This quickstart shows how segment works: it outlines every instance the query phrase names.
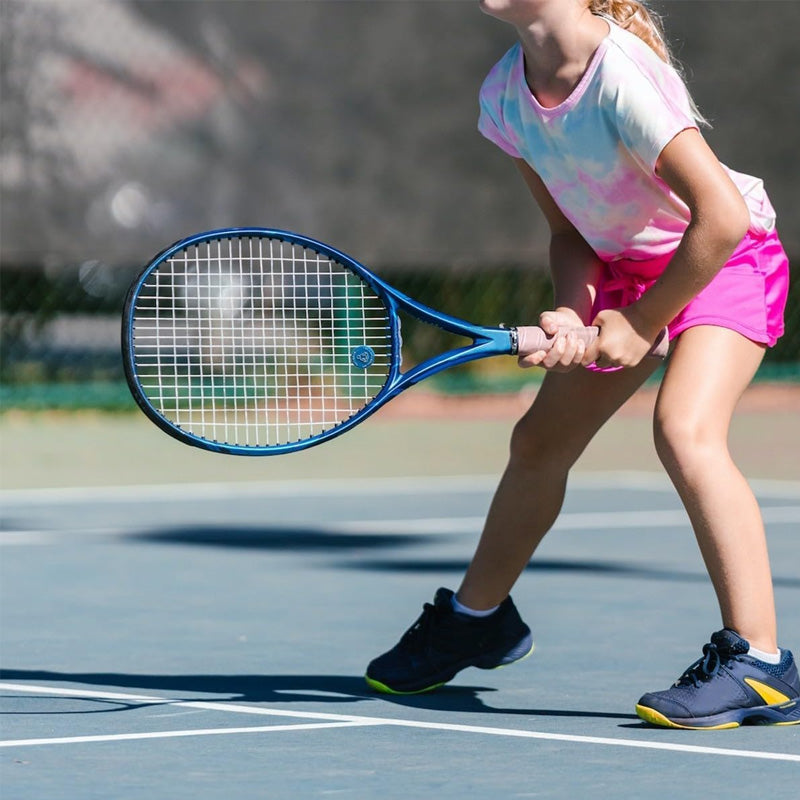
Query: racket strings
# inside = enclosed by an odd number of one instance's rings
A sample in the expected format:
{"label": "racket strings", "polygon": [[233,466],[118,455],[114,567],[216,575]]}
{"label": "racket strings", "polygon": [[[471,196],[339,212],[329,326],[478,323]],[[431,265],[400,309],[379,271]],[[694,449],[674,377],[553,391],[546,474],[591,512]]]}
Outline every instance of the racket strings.
{"label": "racket strings", "polygon": [[309,439],[339,426],[371,402],[388,380],[392,358],[392,340],[388,309],[381,298],[353,270],[315,251],[279,239],[251,236],[204,241],[177,252],[150,273],[138,292],[133,319],[133,354],[141,388],[157,411],[173,424],[205,440],[246,447],[268,447]]}

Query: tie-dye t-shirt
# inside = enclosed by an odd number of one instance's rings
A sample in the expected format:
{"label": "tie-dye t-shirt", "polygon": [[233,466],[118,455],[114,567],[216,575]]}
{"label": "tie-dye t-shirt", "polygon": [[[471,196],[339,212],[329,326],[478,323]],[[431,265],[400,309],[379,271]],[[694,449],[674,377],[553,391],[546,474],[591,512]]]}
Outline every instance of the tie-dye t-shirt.
{"label": "tie-dye t-shirt", "polygon": [[[663,148],[682,130],[697,127],[685,85],[675,70],[660,59],[643,41],[609,21],[610,32],[597,49],[578,85],[564,102],[552,108],[542,107],[526,84],[523,51],[519,44],[512,47],[490,72],[481,89],[479,131],[512,157],[524,159],[540,176],[558,206],[603,260],[650,259],[675,251],[691,218],[688,207],[655,173],[655,164]],[[761,236],[775,227],[775,217],[761,180],[726,169],[751,209],[751,232]]]}

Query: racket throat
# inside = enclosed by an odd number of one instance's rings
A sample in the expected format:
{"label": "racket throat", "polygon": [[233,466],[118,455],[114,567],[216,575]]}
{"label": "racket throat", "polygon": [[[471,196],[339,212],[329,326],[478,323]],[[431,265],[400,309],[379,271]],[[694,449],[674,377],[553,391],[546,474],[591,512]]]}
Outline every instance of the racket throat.
{"label": "racket throat", "polygon": [[423,380],[447,369],[481,359],[499,355],[512,355],[516,352],[513,348],[516,329],[504,328],[484,328],[479,335],[476,335],[471,344],[444,352],[417,365],[406,372],[399,375],[391,390],[392,396]]}

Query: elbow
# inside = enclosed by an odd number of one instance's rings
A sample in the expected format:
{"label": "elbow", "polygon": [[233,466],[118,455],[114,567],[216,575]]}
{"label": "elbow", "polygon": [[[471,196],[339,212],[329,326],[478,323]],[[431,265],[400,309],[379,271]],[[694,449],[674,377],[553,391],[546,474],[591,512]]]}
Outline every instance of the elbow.
{"label": "elbow", "polygon": [[750,228],[750,210],[738,190],[727,202],[723,211],[718,220],[718,229],[720,237],[726,246],[734,250],[744,238]]}
{"label": "elbow", "polygon": [[751,223],[750,212],[743,198],[737,191],[721,202],[716,203],[712,211],[706,215],[706,221],[714,239],[721,250],[733,251],[740,243],[748,232]]}
{"label": "elbow", "polygon": [[726,234],[728,238],[728,242],[733,244],[734,249],[740,243],[747,233],[751,224],[751,220],[750,211],[743,198],[737,192],[737,197],[726,225]]}

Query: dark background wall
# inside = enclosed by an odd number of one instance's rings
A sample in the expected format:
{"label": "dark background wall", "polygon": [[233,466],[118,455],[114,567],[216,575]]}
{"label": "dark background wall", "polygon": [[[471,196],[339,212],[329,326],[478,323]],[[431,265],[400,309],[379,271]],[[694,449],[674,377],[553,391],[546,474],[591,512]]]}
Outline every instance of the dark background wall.
{"label": "dark background wall", "polygon": [[[2,147],[0,151],[1,265],[46,265],[49,270],[88,264],[110,269],[142,263],[169,242],[196,230],[235,224],[256,224],[294,229],[330,241],[377,267],[542,264],[545,244],[544,226],[507,158],[476,133],[477,91],[487,70],[513,41],[511,29],[482,15],[472,0],[405,2],[214,0],[179,2],[163,0],[4,0],[2,4]],[[781,230],[790,253],[800,253],[800,205],[797,200],[800,129],[800,2],[775,0],[667,0],[657,3],[698,105],[715,126],[706,134],[722,160],[737,170],[763,176],[779,212]]]}

